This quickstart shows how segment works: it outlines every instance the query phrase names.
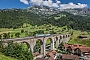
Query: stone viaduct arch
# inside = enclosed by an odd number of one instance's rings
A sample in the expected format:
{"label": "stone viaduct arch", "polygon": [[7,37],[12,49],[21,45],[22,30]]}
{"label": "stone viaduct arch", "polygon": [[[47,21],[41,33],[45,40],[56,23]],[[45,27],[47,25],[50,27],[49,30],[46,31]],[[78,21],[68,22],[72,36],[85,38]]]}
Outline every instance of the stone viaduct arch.
{"label": "stone viaduct arch", "polygon": [[35,53],[34,48],[36,44],[36,40],[37,42],[39,40],[41,44],[40,49],[41,47],[41,49],[40,53],[44,55],[45,55],[46,51],[46,42],[49,38],[51,42],[51,50],[52,50],[56,49],[53,47],[55,46],[54,43],[56,40],[56,48],[58,48],[59,44],[62,42],[67,43],[70,39],[71,34],[62,34],[64,35],[60,34],[55,34],[53,35],[47,36],[37,37],[33,37],[35,36],[31,37],[20,38],[10,39],[3,39],[3,40],[5,43],[5,45],[8,41],[13,40],[14,42],[15,44],[15,42],[20,43],[26,43],[28,47],[29,51],[31,48],[32,54],[34,51]]}
{"label": "stone viaduct arch", "polygon": [[53,39],[52,38],[47,38],[45,41],[45,46],[46,48],[46,44],[48,40],[49,39],[50,41],[50,47],[52,51],[53,47]]}
{"label": "stone viaduct arch", "polygon": [[24,41],[20,43],[25,43],[27,46],[29,50],[30,48],[30,44],[27,42]]}
{"label": "stone viaduct arch", "polygon": [[57,36],[54,37],[54,42],[56,43],[55,46],[57,49],[59,45],[59,37]]}
{"label": "stone viaduct arch", "polygon": [[[34,47],[33,47],[34,52],[37,52],[35,51],[36,50],[36,44],[38,40],[40,44],[40,51],[39,52],[41,54],[44,52],[42,50],[43,49],[43,40],[40,39],[35,39],[35,42],[34,42]],[[34,49],[35,49],[35,50]]]}
{"label": "stone viaduct arch", "polygon": [[63,35],[60,35],[59,43],[63,42]]}

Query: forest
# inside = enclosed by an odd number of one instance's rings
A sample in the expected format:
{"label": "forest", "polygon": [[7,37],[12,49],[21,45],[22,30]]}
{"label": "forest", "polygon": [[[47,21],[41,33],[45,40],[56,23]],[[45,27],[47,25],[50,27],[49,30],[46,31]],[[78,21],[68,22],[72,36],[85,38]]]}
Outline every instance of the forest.
{"label": "forest", "polygon": [[[89,26],[90,28],[90,19],[89,21],[90,17],[90,16],[83,16],[75,15],[65,12],[60,12],[60,13],[48,16],[43,16],[39,14],[36,14],[27,10],[28,9],[11,9],[7,10],[9,9],[3,9],[5,10],[0,10],[0,28],[11,28],[15,29],[18,28],[23,27],[23,24],[26,23],[27,23],[33,26],[37,25],[38,26],[45,24],[50,24],[54,26],[63,27],[64,26],[68,26],[68,28],[72,29],[85,31],[89,31],[90,30]],[[67,16],[63,16],[61,17],[58,15],[65,15]],[[60,18],[56,19],[54,18],[56,17],[60,17]]]}

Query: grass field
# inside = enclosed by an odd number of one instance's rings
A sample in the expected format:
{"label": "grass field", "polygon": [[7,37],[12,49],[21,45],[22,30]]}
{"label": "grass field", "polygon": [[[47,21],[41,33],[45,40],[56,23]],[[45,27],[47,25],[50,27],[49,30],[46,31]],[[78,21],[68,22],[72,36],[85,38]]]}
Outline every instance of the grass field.
{"label": "grass field", "polygon": [[[82,32],[77,30],[73,30],[73,35],[71,37],[70,41],[67,43],[72,44],[80,44],[85,45],[89,47],[90,47],[90,34],[89,34],[86,32]],[[83,35],[88,37],[88,39],[82,40],[84,39],[79,39],[76,37],[80,35]]]}
{"label": "grass field", "polygon": [[[50,33],[50,31],[53,31],[56,32],[57,34],[63,34],[67,32],[67,26],[64,26],[64,27],[57,27],[57,26],[52,26],[52,25],[31,26],[31,25],[27,27],[24,27],[24,28],[17,28],[17,29],[13,29],[13,28],[9,29],[8,28],[2,28],[0,29],[0,34],[3,34],[3,33],[9,33],[10,32],[10,35],[13,35],[13,37],[12,38],[17,38],[15,36],[16,33],[20,33],[20,37],[26,37],[27,35],[25,35],[25,32],[24,33],[21,33],[21,31],[23,29],[24,31],[28,31],[28,32],[35,32],[35,31],[42,30],[44,31],[44,33]],[[46,27],[46,26],[49,26],[49,27]],[[46,30],[48,28],[48,30]],[[64,29],[65,27],[66,29]],[[63,29],[64,29],[64,30]],[[63,30],[63,31],[62,30]]]}
{"label": "grass field", "polygon": [[63,14],[59,14],[59,15],[53,18],[56,20],[57,20],[63,17],[65,17],[67,16]]}
{"label": "grass field", "polygon": [[[46,33],[52,31],[56,32],[58,34],[64,34],[68,33],[68,31],[67,26],[60,27],[49,25],[51,24],[47,25],[46,24],[39,26],[35,25],[35,26],[28,25],[28,27],[20,28],[16,29],[12,29],[11,27],[11,29],[3,28],[0,29],[0,34],[5,33],[11,32],[9,33],[14,34],[18,32],[20,33],[22,29],[25,31],[32,32],[40,30],[43,30],[45,34]],[[89,39],[84,41],[88,44],[86,44],[88,46],[90,46],[89,42],[90,40],[90,34],[87,33],[89,32],[84,32],[82,33],[81,31],[77,30],[72,30],[73,32],[73,36],[72,36],[70,41],[67,43],[74,44],[83,44],[83,41],[84,40],[77,39],[77,36],[82,35],[82,34],[88,37],[88,38]],[[26,36],[25,33],[21,33],[20,37],[25,37]],[[47,43],[48,44],[51,42],[48,40]],[[50,30],[45,30],[48,28]],[[16,38],[15,35],[14,38]],[[85,42],[84,44],[85,46]],[[48,26],[48,27],[47,28],[47,26]]]}
{"label": "grass field", "polygon": [[17,60],[17,59],[10,57],[6,56],[1,53],[0,54],[0,60]]}

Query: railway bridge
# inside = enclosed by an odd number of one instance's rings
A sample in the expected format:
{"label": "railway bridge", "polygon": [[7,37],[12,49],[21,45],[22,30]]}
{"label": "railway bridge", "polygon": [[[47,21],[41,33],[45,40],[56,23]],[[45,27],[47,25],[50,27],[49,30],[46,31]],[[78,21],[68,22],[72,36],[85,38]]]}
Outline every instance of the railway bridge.
{"label": "railway bridge", "polygon": [[50,45],[51,49],[50,47],[51,50],[55,50],[55,46],[54,48],[55,44],[56,41],[56,48],[58,48],[58,47],[61,42],[66,43],[70,40],[70,38],[71,34],[51,34],[53,35],[46,36],[42,36],[34,37],[36,36],[22,38],[8,39],[3,39],[3,40],[6,46],[7,44],[7,42],[11,40],[15,43],[15,42],[20,43],[26,43],[28,47],[29,50],[30,48],[33,54],[34,52],[34,48],[36,45],[36,41],[38,41],[39,40],[41,45],[40,46],[41,49],[40,54],[45,55],[46,53],[46,42],[49,38],[50,40]]}

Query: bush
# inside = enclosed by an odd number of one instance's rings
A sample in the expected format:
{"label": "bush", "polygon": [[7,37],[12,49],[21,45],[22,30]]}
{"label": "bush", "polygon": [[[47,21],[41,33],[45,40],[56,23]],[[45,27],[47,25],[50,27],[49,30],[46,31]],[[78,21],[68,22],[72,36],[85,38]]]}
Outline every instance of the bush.
{"label": "bush", "polygon": [[21,33],[24,33],[24,29],[23,30],[22,28]]}
{"label": "bush", "polygon": [[4,47],[3,46],[3,41],[1,39],[0,44],[0,53],[2,51]]}
{"label": "bush", "polygon": [[17,37],[20,37],[21,34],[18,32],[14,35]]}
{"label": "bush", "polygon": [[33,60],[33,56],[31,50],[29,52],[28,49],[24,50],[22,46],[22,44],[14,43],[12,42],[14,41],[9,41],[8,44],[9,45],[5,47],[2,52],[7,56],[13,57],[18,59],[21,60]]}

